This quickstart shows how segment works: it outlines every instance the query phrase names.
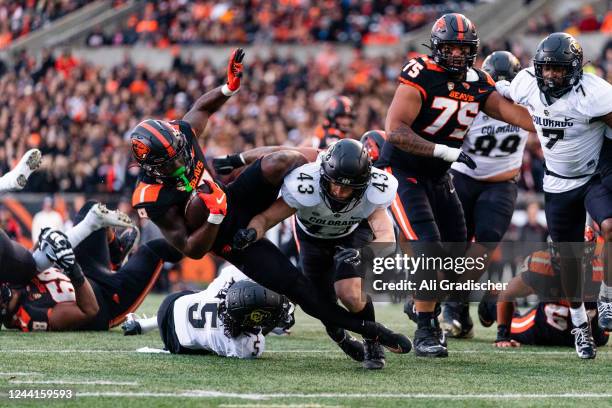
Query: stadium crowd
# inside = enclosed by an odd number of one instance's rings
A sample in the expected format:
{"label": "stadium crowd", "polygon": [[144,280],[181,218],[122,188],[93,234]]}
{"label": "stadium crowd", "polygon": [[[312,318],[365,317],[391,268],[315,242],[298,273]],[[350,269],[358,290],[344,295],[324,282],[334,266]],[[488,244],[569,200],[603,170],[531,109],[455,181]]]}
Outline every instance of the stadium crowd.
{"label": "stadium crowd", "polygon": [[[39,147],[45,155],[42,170],[33,175],[26,189],[43,192],[130,192],[138,170],[131,167],[127,133],[144,117],[180,118],[202,90],[221,84],[225,67],[216,69],[210,61],[176,56],[171,70],[156,73],[126,60],[109,70],[78,60],[67,50],[56,56],[46,53],[38,60],[24,53],[17,59],[18,63],[0,78],[0,136],[4,142],[0,147],[0,171],[5,172],[28,148]],[[395,89],[397,76],[407,56],[365,58],[357,48],[351,61],[342,61],[333,46],[324,46],[318,55],[303,64],[293,59],[273,56],[265,60],[254,55],[249,57],[245,75],[248,85],[215,116],[203,141],[209,157],[233,152],[256,146],[284,144],[297,145],[310,136],[322,121],[322,109],[329,96],[342,93],[354,99],[357,114],[353,137],[358,137],[368,129],[383,128],[386,109]],[[540,192],[544,158],[536,138],[528,143],[520,185],[524,190]],[[589,69],[612,80],[612,41]],[[529,65],[530,55],[518,45],[501,42],[482,46],[481,53],[485,55],[495,49],[510,49],[522,59],[524,66]]]}
{"label": "stadium crowd", "polygon": [[444,12],[465,10],[475,0],[467,1],[446,2],[431,0],[387,0],[373,1],[285,0],[276,2],[261,0],[222,1],[200,0],[189,2],[178,0],[158,1],[149,1],[128,19],[124,27],[111,35],[106,33],[100,28],[91,33],[87,40],[89,46],[146,44],[152,46],[163,47],[173,44],[276,43],[310,43],[320,41],[333,41],[371,44],[376,43],[396,43],[401,35],[431,22]]}

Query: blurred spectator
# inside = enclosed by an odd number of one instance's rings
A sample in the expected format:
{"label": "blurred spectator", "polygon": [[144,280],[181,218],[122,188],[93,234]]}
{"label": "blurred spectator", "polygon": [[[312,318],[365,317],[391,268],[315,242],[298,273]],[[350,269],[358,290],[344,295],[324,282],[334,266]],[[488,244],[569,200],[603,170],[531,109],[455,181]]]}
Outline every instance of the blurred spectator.
{"label": "blurred spectator", "polygon": [[52,197],[44,197],[42,210],[34,215],[32,223],[32,240],[35,244],[38,239],[39,235],[43,228],[49,227],[49,228],[62,231],[64,230],[64,222],[60,213],[54,210]]}
{"label": "blurred spectator", "polygon": [[0,205],[0,229],[6,233],[10,238],[16,241],[21,241],[22,237],[21,226],[20,228],[19,224],[12,215],[10,211],[4,207],[5,206]]}
{"label": "blurred spectator", "polygon": [[540,224],[538,218],[540,211],[540,204],[536,201],[530,201],[526,207],[527,219],[526,224],[521,227],[519,231],[519,241],[525,243],[545,242],[548,234],[546,228]]}

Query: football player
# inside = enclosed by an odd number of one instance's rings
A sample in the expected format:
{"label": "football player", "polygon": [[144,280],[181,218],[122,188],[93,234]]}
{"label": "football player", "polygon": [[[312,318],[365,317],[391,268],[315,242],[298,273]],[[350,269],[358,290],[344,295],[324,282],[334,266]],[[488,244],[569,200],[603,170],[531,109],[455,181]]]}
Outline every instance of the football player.
{"label": "football player", "polygon": [[125,335],[143,334],[159,328],[165,349],[175,354],[208,354],[213,353],[220,356],[244,358],[249,359],[261,356],[265,349],[265,336],[275,327],[290,324],[292,320],[291,314],[293,306],[287,298],[261,286],[249,279],[235,267],[229,266],[222,269],[220,275],[202,292],[184,291],[169,295],[162,303],[156,316],[139,320],[133,313],[129,315],[122,327]]}
{"label": "football player", "polygon": [[[451,167],[451,177],[463,208],[466,222],[468,241],[475,239],[467,255],[472,258],[483,257],[489,259],[492,252],[501,240],[509,226],[513,214],[518,188],[516,182],[519,174],[528,133],[520,128],[490,117],[480,111],[468,131],[462,146],[462,151],[472,159],[477,167],[473,169],[460,162],[453,163]],[[473,337],[473,324],[469,312],[469,302],[446,302],[441,325],[448,333],[449,337],[468,338]],[[492,77],[494,81],[503,80],[511,81],[521,69],[520,62],[512,53],[505,51],[495,51],[483,61],[482,69]],[[468,270],[457,280],[464,281],[471,279],[478,280],[485,268]],[[464,296],[469,296],[469,291]]]}
{"label": "football player", "polygon": [[[165,238],[186,256],[199,259],[211,250],[233,264],[254,280],[267,288],[286,295],[310,314],[320,319],[372,337],[399,351],[411,348],[409,340],[379,324],[361,319],[349,313],[333,302],[315,295],[311,284],[269,240],[261,240],[243,250],[232,249],[233,236],[240,229],[246,227],[251,218],[271,205],[277,198],[284,176],[307,160],[297,151],[279,151],[260,157],[256,156],[232,155],[230,159],[237,160],[240,165],[249,164],[233,182],[226,186],[218,184],[211,176],[197,138],[205,129],[208,119],[228,98],[239,90],[242,68],[243,50],[234,51],[229,62],[227,83],[206,93],[197,100],[189,112],[179,121],[170,122],[148,119],[137,125],[131,134],[133,154],[141,169],[139,182],[133,194],[132,204],[141,216],[150,218],[161,230]],[[185,218],[185,207],[192,194],[196,194],[208,208],[209,214],[200,227],[190,229]]]}
{"label": "football player", "polygon": [[[568,303],[560,300],[561,290],[559,263],[559,254],[555,254],[552,244],[549,251],[537,251],[527,257],[521,267],[517,276],[510,281],[506,290],[487,298],[479,303],[479,319],[486,328],[498,321],[497,338],[494,345],[501,348],[518,347],[522,344],[574,346],[574,331],[579,330],[573,326]],[[591,300],[595,300],[603,273],[602,245],[595,247],[594,242],[587,246],[585,258],[585,277],[589,277],[585,283],[585,291]],[[597,325],[597,309],[594,302],[586,302],[588,319],[592,323],[594,339],[597,346],[606,345],[609,335]],[[514,300],[533,294],[539,295],[540,304],[519,316],[516,310]]]}
{"label": "football player", "polygon": [[[36,269],[35,262],[30,251],[18,243],[10,239],[8,235],[0,228],[0,282],[4,282],[18,284],[22,284],[26,283],[36,275]],[[20,190],[24,188],[30,175],[40,166],[42,156],[38,149],[33,149],[26,152],[15,167],[9,172],[0,177],[0,195],[6,192],[16,190]]]}
{"label": "football player", "polygon": [[100,205],[89,201],[77,214],[75,229],[87,224],[99,226],[74,246],[68,238],[76,236],[69,231],[65,234],[47,229],[42,231],[39,241],[39,249],[54,265],[37,274],[30,282],[23,286],[14,285],[4,286],[3,304],[4,308],[3,321],[5,326],[23,331],[92,330],[107,330],[123,321],[128,313],[133,312],[142,302],[156,280],[163,262],[178,262],[183,256],[163,239],[153,240],[141,245],[125,264],[116,271],[110,271],[111,257],[106,228],[113,225],[131,227],[128,216],[114,211],[100,212]]}
{"label": "football player", "polygon": [[[581,46],[571,35],[564,33],[553,33],[540,42],[534,57],[534,66],[521,71],[510,84],[500,82],[499,90],[508,98],[527,107],[533,119],[546,161],[544,181],[545,201],[545,211],[550,236],[555,244],[582,242],[586,213],[600,226],[607,248],[612,238],[612,192],[601,183],[601,177],[596,171],[606,128],[612,124],[612,85],[593,74],[583,72],[583,52]],[[561,282],[566,298],[571,303],[570,312],[574,330],[576,351],[580,358],[595,358],[596,351],[585,309],[579,293],[580,261],[583,250],[564,245],[559,250],[561,254]],[[608,299],[612,298],[612,288],[603,283],[602,294]],[[606,253],[606,270],[612,268]],[[603,305],[604,312],[609,306]]]}
{"label": "football player", "polygon": [[320,149],[325,149],[333,143],[337,141],[351,136],[354,119],[354,114],[353,105],[351,99],[345,96],[335,96],[329,100],[325,109],[325,119],[323,125],[315,128],[315,135],[311,138],[305,140],[302,144],[303,147],[309,146]]}
{"label": "football player", "polygon": [[[490,75],[472,67],[480,44],[475,25],[461,13],[445,14],[434,23],[431,33],[431,55],[411,59],[403,68],[399,77],[399,83],[387,114],[385,125],[387,140],[383,147],[378,166],[387,168],[399,181],[398,194],[392,206],[393,215],[402,232],[399,241],[410,242],[411,250],[429,257],[461,256],[465,255],[466,227],[462,207],[448,172],[451,163],[459,161],[474,169],[477,165],[461,148],[465,134],[480,111],[491,117],[533,132],[534,128],[526,109],[510,102],[495,91],[495,84]],[[416,295],[416,308],[418,320],[414,343],[417,356],[446,357],[449,351],[442,343],[439,326],[434,315],[435,293],[419,291]],[[457,243],[449,253],[442,247],[441,242]],[[416,279],[424,279],[427,272],[418,270]]]}
{"label": "football player", "polygon": [[371,159],[373,164],[375,165],[380,157],[380,153],[387,138],[386,133],[382,130],[370,130],[361,135],[360,141],[365,147]]}
{"label": "football player", "polygon": [[[375,313],[371,299],[363,295],[362,281],[366,270],[359,267],[361,259],[360,250],[372,241],[394,243],[395,239],[392,221],[386,211],[395,195],[398,183],[393,176],[372,166],[367,150],[360,142],[350,139],[344,139],[335,143],[326,151],[321,153],[318,160],[295,169],[285,178],[281,191],[282,196],[269,208],[253,218],[247,228],[236,233],[235,246],[242,248],[263,237],[266,231],[283,220],[295,214],[297,243],[299,248],[302,271],[325,297],[335,300],[339,298],[349,311],[367,321],[375,321]],[[347,355],[358,361],[363,361],[363,366],[368,369],[381,369],[385,363],[383,349],[375,339],[365,336],[365,347],[341,328],[327,324],[326,331]]]}

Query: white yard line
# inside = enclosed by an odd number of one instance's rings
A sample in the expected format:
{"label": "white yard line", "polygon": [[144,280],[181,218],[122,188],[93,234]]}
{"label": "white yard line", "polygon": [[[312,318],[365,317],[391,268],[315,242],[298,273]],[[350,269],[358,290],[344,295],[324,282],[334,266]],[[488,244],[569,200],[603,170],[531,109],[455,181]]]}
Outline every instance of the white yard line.
{"label": "white yard line", "polygon": [[83,380],[85,381],[77,380],[39,380],[10,380],[9,383],[14,384],[46,384],[69,385],[111,385],[132,386],[136,386],[140,384],[137,382],[122,382],[103,380]]}
{"label": "white yard line", "polygon": [[43,373],[35,372],[0,372],[0,377],[11,377],[16,376],[14,377],[21,376],[41,376],[42,374]]}
{"label": "white yard line", "polygon": [[289,399],[336,398],[359,399],[433,399],[456,400],[483,399],[504,399],[508,400],[519,399],[545,399],[549,398],[562,399],[591,399],[612,398],[612,393],[573,393],[551,394],[524,394],[520,393],[510,394],[481,393],[477,394],[451,394],[419,393],[412,394],[406,393],[381,393],[377,394],[343,393],[314,393],[310,394],[300,393],[244,394],[201,390],[168,393],[154,392],[77,392],[76,397],[108,397],[131,398],[149,398],[153,397],[172,398],[233,398],[249,400],[261,400],[285,398]]}

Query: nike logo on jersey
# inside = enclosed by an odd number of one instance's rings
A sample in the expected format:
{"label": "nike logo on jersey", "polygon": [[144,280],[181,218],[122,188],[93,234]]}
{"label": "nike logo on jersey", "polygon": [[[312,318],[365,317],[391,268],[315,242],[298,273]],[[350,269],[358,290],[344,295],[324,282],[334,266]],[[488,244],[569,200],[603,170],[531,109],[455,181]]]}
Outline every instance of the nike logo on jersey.
{"label": "nike logo on jersey", "polygon": [[479,88],[478,90],[479,94],[482,94],[488,92],[488,91],[487,89],[483,89]]}

